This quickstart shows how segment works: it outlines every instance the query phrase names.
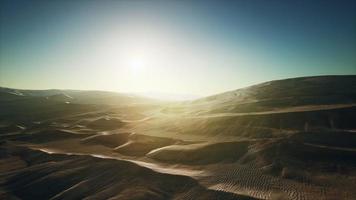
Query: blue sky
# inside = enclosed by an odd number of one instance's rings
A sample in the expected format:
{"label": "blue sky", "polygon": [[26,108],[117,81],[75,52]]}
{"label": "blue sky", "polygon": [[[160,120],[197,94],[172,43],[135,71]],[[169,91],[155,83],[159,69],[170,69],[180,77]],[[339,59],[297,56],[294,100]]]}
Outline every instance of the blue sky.
{"label": "blue sky", "polygon": [[356,74],[356,17],[356,1],[303,0],[299,1],[284,0],[214,1],[89,1],[7,1],[1,0],[0,37],[0,85],[7,87],[38,89],[58,88],[63,89],[84,89],[109,90],[123,92],[154,92],[208,95],[234,89],[269,80],[302,76],[341,74]]}

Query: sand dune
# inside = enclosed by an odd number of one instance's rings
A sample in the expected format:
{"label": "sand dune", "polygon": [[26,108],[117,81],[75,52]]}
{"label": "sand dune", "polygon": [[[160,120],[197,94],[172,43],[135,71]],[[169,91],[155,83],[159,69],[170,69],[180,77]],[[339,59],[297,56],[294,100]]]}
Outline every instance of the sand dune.
{"label": "sand dune", "polygon": [[48,155],[44,153],[27,149],[14,148],[8,156],[17,157],[18,161],[24,160],[30,165],[26,167],[19,166],[20,169],[8,169],[8,173],[4,173],[1,177],[2,185],[5,185],[3,193],[0,195],[4,198],[10,198],[12,194],[20,198],[29,199],[80,199],[84,198],[91,199],[198,199],[253,199],[247,197],[239,196],[224,192],[220,192],[207,189],[200,185],[195,180],[188,177],[173,175],[161,174],[129,162],[116,160],[95,158],[87,156]]}
{"label": "sand dune", "polygon": [[182,141],[167,138],[159,137],[148,136],[135,134],[131,134],[129,137],[129,141],[126,143],[115,148],[115,151],[125,155],[136,156],[143,156],[155,149],[169,145],[182,143]]}
{"label": "sand dune", "polygon": [[249,142],[226,142],[222,143],[217,143],[181,145],[173,145],[153,150],[147,156],[154,159],[162,161],[177,163],[190,164],[205,164],[221,162],[232,162],[236,161],[248,151],[247,147],[248,147]]}
{"label": "sand dune", "polygon": [[326,76],[281,80],[269,82],[192,101],[178,102],[159,102],[132,95],[95,91],[50,90],[41,91],[0,88],[0,199],[172,199],[289,199],[298,200],[331,199],[356,199],[354,188],[356,184],[356,105],[356,76]]}

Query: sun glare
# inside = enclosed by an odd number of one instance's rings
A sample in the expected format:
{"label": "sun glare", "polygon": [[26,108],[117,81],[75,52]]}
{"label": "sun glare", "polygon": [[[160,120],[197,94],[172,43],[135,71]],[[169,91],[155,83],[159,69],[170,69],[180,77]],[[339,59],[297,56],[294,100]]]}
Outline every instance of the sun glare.
{"label": "sun glare", "polygon": [[125,48],[124,52],[126,52],[126,55],[122,58],[126,60],[126,67],[130,70],[133,75],[144,74],[145,70],[150,66],[153,65],[154,59],[154,54],[150,51],[153,47],[149,48],[147,47],[148,45],[143,44],[139,46],[133,43],[132,46],[126,45],[129,46]]}
{"label": "sun glare", "polygon": [[146,61],[143,57],[137,56],[132,57],[129,61],[129,66],[132,70],[137,71],[143,70],[146,66]]}

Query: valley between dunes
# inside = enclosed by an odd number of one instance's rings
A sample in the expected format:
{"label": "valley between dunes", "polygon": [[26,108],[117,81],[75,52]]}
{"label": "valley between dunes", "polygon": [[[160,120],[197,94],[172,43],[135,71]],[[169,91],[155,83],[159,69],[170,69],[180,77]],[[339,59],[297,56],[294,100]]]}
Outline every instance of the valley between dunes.
{"label": "valley between dunes", "polygon": [[273,81],[191,101],[175,102],[165,102],[133,95],[96,91],[54,90],[23,90],[0,88],[0,199],[219,199],[289,199],[296,200],[319,199],[331,200],[342,199],[356,199],[356,94],[356,76],[322,76],[289,79]]}

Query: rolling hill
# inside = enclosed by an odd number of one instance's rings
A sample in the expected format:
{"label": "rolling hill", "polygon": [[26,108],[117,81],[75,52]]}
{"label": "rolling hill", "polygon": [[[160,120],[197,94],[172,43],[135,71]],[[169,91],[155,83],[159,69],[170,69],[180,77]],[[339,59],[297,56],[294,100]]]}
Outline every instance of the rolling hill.
{"label": "rolling hill", "polygon": [[174,102],[163,102],[135,95],[96,91],[52,90],[23,90],[0,88],[0,198],[7,199],[222,199],[291,199],[295,200],[314,199],[356,199],[356,121],[356,76],[319,76],[297,78],[273,81],[190,101]]}

